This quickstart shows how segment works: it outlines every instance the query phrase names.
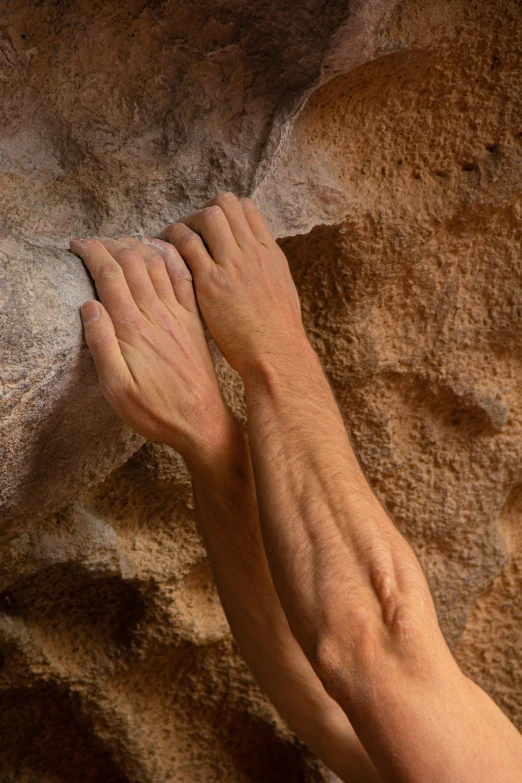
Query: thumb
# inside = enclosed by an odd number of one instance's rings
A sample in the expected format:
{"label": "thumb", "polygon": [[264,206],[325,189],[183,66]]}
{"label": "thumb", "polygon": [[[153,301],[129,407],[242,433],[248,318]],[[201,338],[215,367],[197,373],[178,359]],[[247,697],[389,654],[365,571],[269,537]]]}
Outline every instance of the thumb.
{"label": "thumb", "polygon": [[113,387],[116,380],[121,379],[127,368],[121,351],[112,320],[106,310],[100,302],[93,300],[85,303],[81,309],[81,315],[84,327],[86,341],[94,360],[101,383],[106,387]]}

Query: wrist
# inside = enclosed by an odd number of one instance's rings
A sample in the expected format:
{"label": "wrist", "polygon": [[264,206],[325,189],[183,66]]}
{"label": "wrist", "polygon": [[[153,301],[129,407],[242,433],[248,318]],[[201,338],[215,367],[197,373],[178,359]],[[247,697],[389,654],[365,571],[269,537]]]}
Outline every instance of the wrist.
{"label": "wrist", "polygon": [[221,480],[233,464],[237,463],[244,450],[245,440],[241,424],[235,418],[225,405],[225,410],[218,420],[214,421],[211,428],[208,428],[204,436],[197,438],[185,448],[179,451],[182,456],[194,481],[210,482],[214,485]]}
{"label": "wrist", "polygon": [[315,376],[324,378],[322,368],[318,357],[303,331],[303,334],[281,342],[274,347],[258,353],[249,359],[240,372],[247,394],[255,387],[263,386],[269,388],[273,385],[288,380],[291,384],[300,383],[300,379],[309,380]]}

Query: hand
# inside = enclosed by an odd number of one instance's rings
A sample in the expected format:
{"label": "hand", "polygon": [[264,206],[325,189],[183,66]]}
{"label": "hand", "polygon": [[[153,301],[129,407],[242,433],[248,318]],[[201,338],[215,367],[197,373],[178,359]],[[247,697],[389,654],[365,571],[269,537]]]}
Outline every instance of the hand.
{"label": "hand", "polygon": [[245,375],[248,368],[270,356],[299,351],[305,345],[309,348],[302,324],[299,301],[286,258],[270,233],[256,206],[250,199],[238,199],[230,192],[218,196],[203,209],[166,228],[161,236],[172,243],[186,262],[193,274],[198,302],[203,316],[211,333],[227,360],[240,374]]}
{"label": "hand", "polygon": [[69,248],[83,259],[95,282],[101,302],[91,301],[83,305],[82,312],[86,340],[95,361],[104,395],[117,414],[138,433],[149,439],[165,443],[178,450],[188,463],[215,458],[231,425],[231,416],[222,397],[197,306],[190,273],[177,251],[168,243],[152,239],[140,242],[130,238],[116,239],[71,239]]}

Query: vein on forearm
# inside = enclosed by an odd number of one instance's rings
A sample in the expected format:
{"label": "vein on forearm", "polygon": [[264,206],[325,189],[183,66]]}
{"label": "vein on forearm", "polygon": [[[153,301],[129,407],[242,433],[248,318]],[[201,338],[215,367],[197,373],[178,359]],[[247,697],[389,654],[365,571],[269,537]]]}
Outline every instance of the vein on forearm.
{"label": "vein on forearm", "polygon": [[275,585],[291,626],[301,644],[308,647],[322,627],[332,622],[328,613],[342,611],[348,624],[362,622],[373,616],[386,622],[392,614],[392,596],[402,589],[410,552],[370,489],[355,458],[343,421],[328,384],[316,363],[307,374],[292,375],[288,367],[246,385],[250,440],[260,508],[263,537]]}

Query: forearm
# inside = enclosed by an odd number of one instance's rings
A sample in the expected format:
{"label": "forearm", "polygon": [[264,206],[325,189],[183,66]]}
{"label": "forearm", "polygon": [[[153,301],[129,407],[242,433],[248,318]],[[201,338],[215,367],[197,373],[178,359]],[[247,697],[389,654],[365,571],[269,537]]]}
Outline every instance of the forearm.
{"label": "forearm", "polygon": [[291,727],[313,752],[339,776],[354,783],[377,783],[380,779],[341,708],[328,696],[291,632],[273,585],[261,537],[256,497],[248,447],[240,425],[233,423],[228,441],[222,445],[219,459],[210,470],[193,472],[193,482],[198,520],[204,539],[222,603],[235,638],[256,679]]}
{"label": "forearm", "polygon": [[[293,632],[311,662],[320,668],[333,646],[343,646],[343,666],[360,669],[361,662],[357,657],[364,649],[363,641],[369,630],[385,633],[407,609],[409,600],[423,601],[427,620],[436,625],[436,618],[422,570],[407,543],[396,529],[369,488],[355,457],[339,411],[315,353],[308,345],[303,344],[286,355],[276,354],[249,368],[246,383],[249,435],[260,506],[263,537],[274,583]],[[351,650],[352,660],[346,657]]]}
{"label": "forearm", "polygon": [[270,602],[274,590],[265,557],[258,522],[257,502],[248,446],[239,422],[230,419],[227,437],[223,438],[216,458],[195,470],[190,465],[198,523],[202,534],[225,612],[233,631],[238,625],[240,637],[242,625],[248,625],[255,629],[273,620]]}

